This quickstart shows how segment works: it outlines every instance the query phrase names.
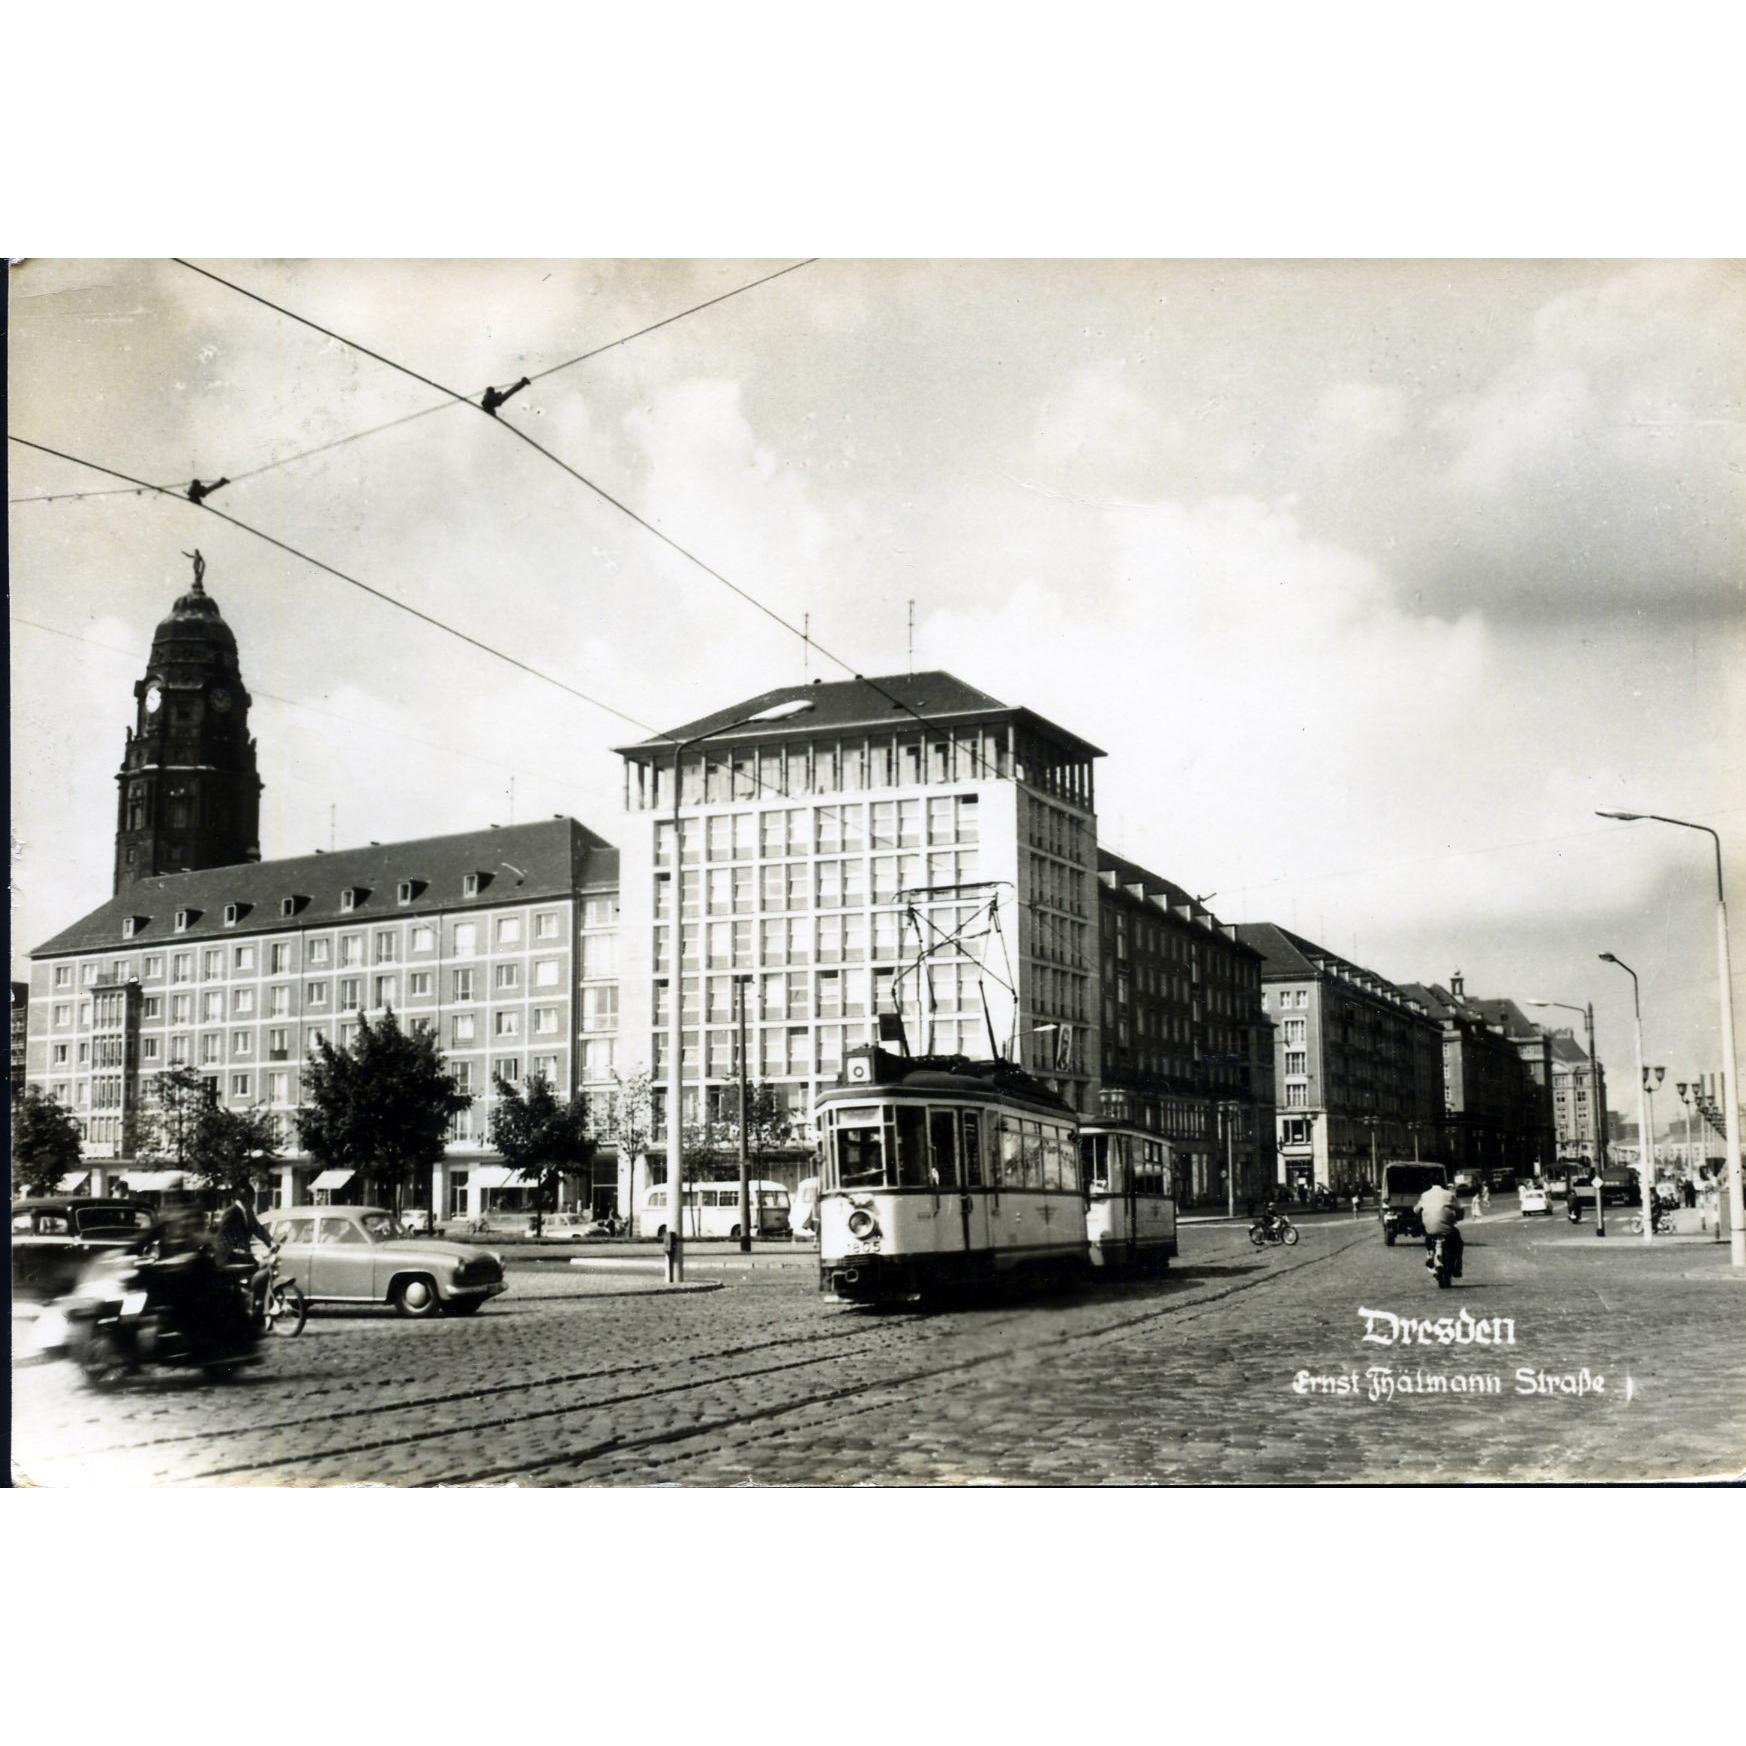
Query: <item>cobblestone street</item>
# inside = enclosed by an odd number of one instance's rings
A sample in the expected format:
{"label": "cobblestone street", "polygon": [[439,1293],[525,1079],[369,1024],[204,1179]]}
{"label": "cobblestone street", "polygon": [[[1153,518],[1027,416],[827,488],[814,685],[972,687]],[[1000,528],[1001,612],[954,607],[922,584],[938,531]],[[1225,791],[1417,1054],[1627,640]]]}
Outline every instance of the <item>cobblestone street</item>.
{"label": "cobblestone street", "polygon": [[[1374,1219],[1307,1219],[1298,1248],[1252,1251],[1241,1225],[1186,1225],[1183,1256],[1165,1280],[926,1313],[871,1312],[820,1300],[809,1256],[749,1269],[694,1251],[690,1276],[719,1290],[640,1293],[652,1275],[516,1268],[509,1293],[475,1319],[410,1324],[385,1313],[315,1312],[302,1338],[269,1342],[262,1366],[227,1386],[151,1376],[104,1397],[82,1389],[68,1364],[23,1365],[14,1372],[14,1476],[29,1484],[427,1484],[1038,1483],[1602,1479],[1732,1473],[1746,1465],[1746,1289],[1707,1241],[1642,1241],[1518,1217],[1511,1210],[1470,1226],[1466,1280],[1437,1292],[1414,1245],[1384,1246]],[[1367,1343],[1361,1310],[1513,1323],[1514,1345]],[[1497,1392],[1407,1392],[1419,1376],[1459,1387],[1494,1378]]]}

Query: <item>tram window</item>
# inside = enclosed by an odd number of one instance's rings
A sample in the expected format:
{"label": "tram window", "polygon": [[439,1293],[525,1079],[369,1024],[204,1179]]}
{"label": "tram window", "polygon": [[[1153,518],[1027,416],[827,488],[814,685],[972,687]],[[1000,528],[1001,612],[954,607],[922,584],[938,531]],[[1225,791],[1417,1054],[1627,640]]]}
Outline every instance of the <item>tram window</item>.
{"label": "tram window", "polygon": [[997,1166],[1001,1185],[1008,1190],[1021,1187],[1023,1182],[1021,1125],[1015,1118],[1004,1118],[1001,1123],[999,1135],[999,1158]]}
{"label": "tram window", "polygon": [[1052,1125],[1044,1124],[1042,1128],[1042,1186],[1049,1190],[1058,1190],[1061,1186],[1060,1131]]}
{"label": "tram window", "polygon": [[1077,1148],[1072,1130],[1062,1130],[1060,1136],[1060,1169],[1062,1190],[1070,1192],[1079,1192],[1081,1181]]}
{"label": "tram window", "polygon": [[928,1135],[931,1154],[931,1180],[934,1186],[947,1189],[957,1188],[958,1179],[956,1137],[957,1125],[955,1112],[950,1109],[933,1109],[928,1114]]}
{"label": "tram window", "polygon": [[884,1182],[884,1163],[881,1130],[875,1118],[863,1126],[848,1126],[839,1121],[835,1131],[836,1186],[843,1188],[862,1188],[882,1186]]}
{"label": "tram window", "polygon": [[926,1112],[919,1106],[898,1104],[893,1111],[897,1157],[897,1185],[908,1187],[928,1186]]}
{"label": "tram window", "polygon": [[1042,1186],[1041,1123],[1027,1120],[1022,1123],[1023,1143],[1023,1185],[1028,1189],[1037,1189]]}
{"label": "tram window", "polygon": [[1083,1180],[1090,1192],[1106,1192],[1109,1187],[1107,1168],[1108,1135],[1082,1135],[1080,1141],[1080,1157]]}
{"label": "tram window", "polygon": [[962,1115],[963,1134],[962,1139],[963,1178],[966,1188],[982,1187],[981,1119],[978,1113],[966,1111]]}

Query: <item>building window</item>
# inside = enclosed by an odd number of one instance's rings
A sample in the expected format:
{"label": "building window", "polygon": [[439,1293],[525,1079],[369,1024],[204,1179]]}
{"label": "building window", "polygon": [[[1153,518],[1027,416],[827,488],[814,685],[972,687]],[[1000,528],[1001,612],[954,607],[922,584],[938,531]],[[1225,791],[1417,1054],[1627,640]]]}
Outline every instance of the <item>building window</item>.
{"label": "building window", "polygon": [[348,1012],[358,1010],[361,1003],[362,982],[360,978],[348,977],[339,980],[339,1010]]}
{"label": "building window", "polygon": [[427,925],[420,925],[413,928],[410,935],[410,951],[415,954],[435,951],[436,940],[434,928]]}
{"label": "building window", "polygon": [[159,1058],[159,1048],[160,1040],[155,1037],[141,1038],[141,1062],[156,1062]]}
{"label": "building window", "polygon": [[310,1011],[325,1011],[328,1007],[330,985],[324,981],[308,983],[306,987],[307,1006]]}
{"label": "building window", "polygon": [[496,941],[499,947],[517,945],[522,941],[522,922],[519,916],[500,917],[496,922]]}
{"label": "building window", "polygon": [[476,1040],[476,1024],[475,1017],[469,1013],[454,1016],[452,1023],[452,1041],[455,1046],[470,1045]]}
{"label": "building window", "polygon": [[397,903],[404,905],[411,902],[414,894],[413,884],[412,880],[399,880],[397,884],[396,891]]}
{"label": "building window", "polygon": [[235,902],[224,905],[223,912],[223,924],[227,927],[235,927],[239,913],[239,907]]}
{"label": "building window", "polygon": [[464,898],[472,898],[478,895],[480,887],[480,876],[477,872],[464,874],[462,884],[462,894]]}
{"label": "building window", "polygon": [[[234,1031],[231,1040],[231,1051],[233,1059],[253,1056],[253,1033],[245,1030]],[[271,1033],[282,1036],[283,1032]]]}
{"label": "building window", "polygon": [[252,1075],[245,1073],[232,1074],[230,1084],[231,1096],[245,1098],[251,1095],[252,1081]]}
{"label": "building window", "polygon": [[454,950],[456,955],[465,956],[473,955],[477,950],[477,928],[475,923],[457,923],[454,932]]}
{"label": "building window", "polygon": [[511,1084],[518,1082],[522,1077],[520,1057],[515,1056],[504,1056],[496,1059],[493,1064],[493,1078],[500,1078]]}
{"label": "building window", "polygon": [[501,1010],[495,1013],[494,1034],[499,1037],[512,1037],[520,1035],[520,1012],[513,1010]]}
{"label": "building window", "polygon": [[269,1059],[280,1060],[289,1058],[289,1030],[282,1027],[276,1027],[268,1030],[267,1037]]}
{"label": "building window", "polygon": [[132,939],[135,932],[137,918],[131,916],[123,917],[122,928],[122,938],[127,939]]}
{"label": "building window", "polygon": [[453,981],[453,999],[457,1001],[468,1001],[474,999],[474,972],[470,969],[457,969],[452,973]]}
{"label": "building window", "polygon": [[291,949],[289,943],[274,943],[270,949],[270,961],[269,968],[271,974],[279,975],[287,973],[291,967]]}
{"label": "building window", "polygon": [[559,986],[561,966],[557,959],[542,959],[535,962],[533,974],[534,986],[541,988],[555,988]]}
{"label": "building window", "polygon": [[432,977],[429,971],[409,972],[408,981],[408,993],[410,998],[422,998],[429,997],[432,991]]}
{"label": "building window", "polygon": [[342,913],[350,913],[356,908],[357,891],[353,888],[345,888],[341,894],[340,908]]}
{"label": "building window", "polygon": [[251,1016],[255,1013],[255,990],[251,988],[239,988],[233,991],[233,1015],[238,1017]]}
{"label": "building window", "polygon": [[364,959],[364,937],[360,934],[349,934],[342,937],[340,943],[340,961],[343,966],[350,967],[363,965]]}
{"label": "building window", "polygon": [[238,972],[254,972],[257,963],[256,948],[252,945],[241,945],[234,949],[233,958],[233,967]]}
{"label": "building window", "polygon": [[186,909],[177,909],[174,916],[174,927],[177,934],[186,932],[191,920],[191,912]]}
{"label": "building window", "polygon": [[559,1028],[557,1008],[544,1007],[533,1010],[533,1032],[537,1035],[556,1035]]}
{"label": "building window", "polygon": [[515,990],[519,985],[519,964],[512,962],[497,963],[494,970],[494,985],[497,990]]}
{"label": "building window", "polygon": [[268,1101],[273,1104],[284,1105],[290,1102],[290,1074],[284,1071],[277,1071],[269,1074],[267,1078],[268,1092]]}
{"label": "building window", "polygon": [[[616,908],[613,898],[587,898],[584,905],[584,925],[588,928],[605,927],[610,926],[616,921]],[[745,853],[749,856],[750,850],[749,845]]]}
{"label": "building window", "polygon": [[281,899],[279,911],[281,919],[291,919],[296,915],[297,901],[295,897],[285,897]]}
{"label": "building window", "polygon": [[397,939],[394,931],[378,931],[375,940],[375,962],[379,964],[395,962],[397,957]]}
{"label": "building window", "polygon": [[398,999],[398,976],[389,974],[375,977],[374,997],[374,1006],[379,1009],[394,1005]]}
{"label": "building window", "polygon": [[555,912],[541,912],[535,916],[534,937],[540,941],[551,941],[560,937],[560,916]]}

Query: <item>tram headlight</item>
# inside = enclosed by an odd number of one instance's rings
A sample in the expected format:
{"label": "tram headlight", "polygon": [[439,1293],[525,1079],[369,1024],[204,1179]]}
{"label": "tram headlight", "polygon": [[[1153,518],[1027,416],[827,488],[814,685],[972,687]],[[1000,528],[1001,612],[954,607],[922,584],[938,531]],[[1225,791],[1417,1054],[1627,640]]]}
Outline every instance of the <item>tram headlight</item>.
{"label": "tram headlight", "polygon": [[878,1221],[870,1208],[858,1207],[850,1213],[846,1222],[848,1233],[857,1240],[865,1240],[877,1235],[879,1231]]}

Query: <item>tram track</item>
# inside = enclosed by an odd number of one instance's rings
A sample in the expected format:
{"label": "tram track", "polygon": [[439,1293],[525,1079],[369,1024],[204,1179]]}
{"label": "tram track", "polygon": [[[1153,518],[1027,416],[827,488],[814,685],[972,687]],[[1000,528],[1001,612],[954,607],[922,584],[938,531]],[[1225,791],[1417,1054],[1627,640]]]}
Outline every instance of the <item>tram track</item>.
{"label": "tram track", "polygon": [[[899,1390],[920,1383],[940,1381],[998,1364],[1029,1361],[1036,1353],[1128,1334],[1170,1316],[1195,1321],[1220,1302],[1331,1261],[1365,1239],[1359,1235],[1327,1251],[1196,1297],[1191,1303],[1169,1303],[1090,1329],[1075,1329],[1028,1343],[1025,1347],[973,1354],[948,1364],[826,1390],[794,1401],[775,1403],[737,1414],[630,1438],[609,1438],[587,1449],[555,1455],[537,1462],[509,1463],[465,1473],[451,1473],[420,1482],[421,1487],[473,1485],[513,1479],[596,1460],[605,1456],[636,1453],[775,1419],[815,1407],[832,1406],[880,1391]],[[874,1411],[884,1402],[872,1402],[856,1411]]]}
{"label": "tram track", "polygon": [[[924,1389],[982,1369],[1083,1342],[1119,1338],[1172,1317],[1192,1321],[1226,1298],[1283,1280],[1305,1267],[1325,1264],[1363,1239],[1356,1238],[1211,1289],[1174,1275],[1194,1292],[1188,1300],[1168,1286],[1143,1309],[1095,1324],[1038,1335],[1039,1299],[973,1318],[958,1312],[872,1319],[859,1311],[842,1311],[836,1326],[702,1350],[486,1384],[429,1390],[395,1400],[376,1400],[319,1414],[320,1424],[370,1418],[382,1430],[323,1448],[307,1447],[248,1456],[161,1478],[160,1484],[187,1485],[281,1475],[288,1469],[328,1466],[413,1444],[428,1446],[456,1438],[487,1438],[543,1421],[562,1421],[678,1397],[701,1398],[770,1377],[798,1377],[827,1365],[919,1356],[938,1341],[957,1349],[948,1360],[806,1390],[790,1398],[625,1435],[612,1435],[542,1458],[476,1464],[461,1456],[452,1469],[419,1484],[470,1485],[609,1462],[668,1447],[674,1452],[653,1462],[659,1467],[685,1458],[684,1444],[744,1428],[754,1430],[748,1446],[842,1417],[845,1404],[868,1399],[850,1413],[878,1410],[889,1392]],[[197,1428],[80,1451],[90,1456],[185,1448],[196,1461],[203,1446],[305,1430],[319,1420],[306,1411],[293,1417]],[[384,1420],[495,1399],[512,1409],[455,1423],[387,1430]],[[521,1396],[676,1372],[671,1381],[556,1402],[511,1404]],[[971,1338],[998,1341],[991,1349],[964,1353],[961,1342]],[[741,1363],[783,1351],[792,1355],[778,1362]],[[1021,1346],[1010,1338],[1020,1326],[1029,1332]],[[794,1414],[815,1414],[795,1426]],[[707,1374],[682,1374],[702,1366]]]}

